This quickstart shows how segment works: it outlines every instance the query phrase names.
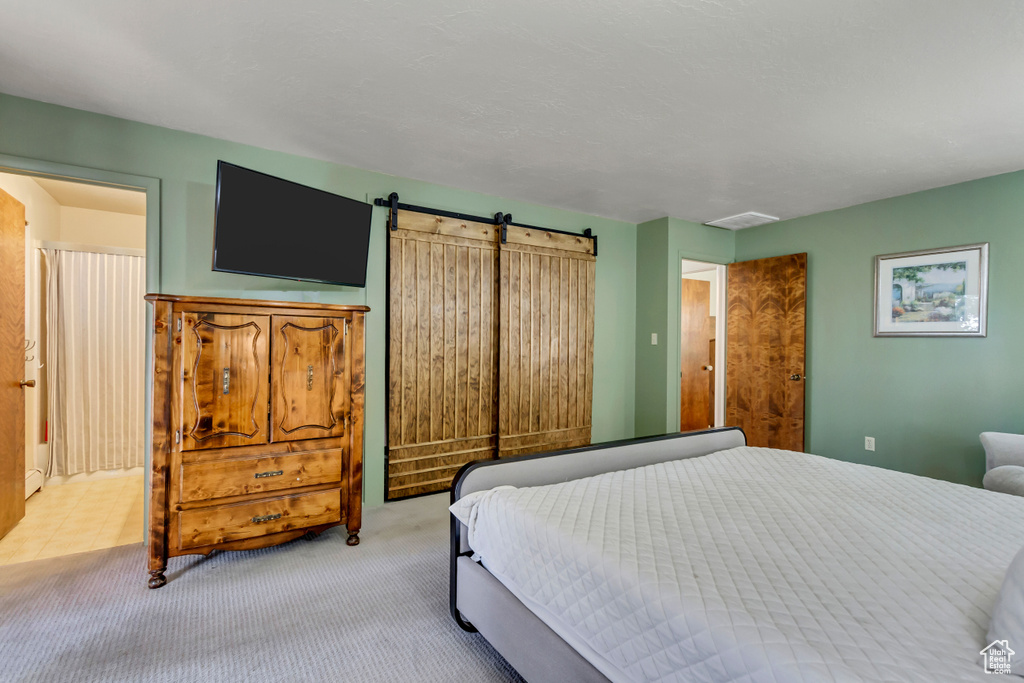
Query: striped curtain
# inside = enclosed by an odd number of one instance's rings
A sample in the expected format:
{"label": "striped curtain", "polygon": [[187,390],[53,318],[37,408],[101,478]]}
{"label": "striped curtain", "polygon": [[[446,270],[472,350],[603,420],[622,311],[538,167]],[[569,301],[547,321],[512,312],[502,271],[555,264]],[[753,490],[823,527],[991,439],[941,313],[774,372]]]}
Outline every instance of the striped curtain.
{"label": "striped curtain", "polygon": [[144,465],[144,374],[146,314],[144,298],[145,258],[141,256],[44,248],[47,271],[47,341],[46,356],[50,454],[47,476],[136,467]]}

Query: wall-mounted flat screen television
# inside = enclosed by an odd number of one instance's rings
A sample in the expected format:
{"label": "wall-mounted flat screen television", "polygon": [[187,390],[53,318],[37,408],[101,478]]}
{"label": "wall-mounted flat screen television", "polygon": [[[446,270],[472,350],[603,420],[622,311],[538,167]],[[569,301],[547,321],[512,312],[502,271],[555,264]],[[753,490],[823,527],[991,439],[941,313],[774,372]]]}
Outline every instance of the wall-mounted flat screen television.
{"label": "wall-mounted flat screen television", "polygon": [[224,162],[218,161],[213,270],[218,271],[360,287],[365,287],[372,205]]}

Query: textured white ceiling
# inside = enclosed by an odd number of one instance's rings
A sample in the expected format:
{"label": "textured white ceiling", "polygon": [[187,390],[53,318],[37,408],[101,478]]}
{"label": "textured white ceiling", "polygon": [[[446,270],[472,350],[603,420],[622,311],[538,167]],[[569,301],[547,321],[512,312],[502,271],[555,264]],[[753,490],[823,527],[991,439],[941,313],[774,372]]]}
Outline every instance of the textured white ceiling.
{"label": "textured white ceiling", "polygon": [[470,190],[637,222],[667,215],[700,222],[751,210],[787,218],[1024,168],[1024,2],[1016,0],[303,0],[133,2],[129,0],[1,0],[0,91],[169,127]]}

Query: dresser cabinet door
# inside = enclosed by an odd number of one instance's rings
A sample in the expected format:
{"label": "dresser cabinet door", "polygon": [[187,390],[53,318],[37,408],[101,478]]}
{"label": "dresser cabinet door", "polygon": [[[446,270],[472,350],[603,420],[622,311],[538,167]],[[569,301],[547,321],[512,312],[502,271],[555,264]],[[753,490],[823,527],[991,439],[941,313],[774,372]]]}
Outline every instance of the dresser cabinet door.
{"label": "dresser cabinet door", "polygon": [[272,405],[272,440],[276,442],[342,436],[345,432],[345,422],[348,406],[345,356],[346,318],[291,316],[273,316],[272,323],[273,334],[272,351],[274,358],[271,377]]}
{"label": "dresser cabinet door", "polygon": [[268,442],[267,419],[269,316],[184,312],[182,335],[183,383],[182,449],[189,450],[263,444]]}

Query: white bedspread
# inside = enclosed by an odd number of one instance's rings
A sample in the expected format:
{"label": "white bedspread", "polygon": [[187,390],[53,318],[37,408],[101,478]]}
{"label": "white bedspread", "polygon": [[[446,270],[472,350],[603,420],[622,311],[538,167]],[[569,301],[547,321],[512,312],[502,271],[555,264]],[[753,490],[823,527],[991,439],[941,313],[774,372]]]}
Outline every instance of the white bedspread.
{"label": "white bedspread", "polygon": [[[991,608],[1007,566],[1024,541],[1024,498],[793,452],[744,447],[695,458],[541,487],[491,490],[475,496],[469,541],[487,568],[543,620],[614,681],[992,681],[979,664]],[[1024,644],[1009,643],[1024,657]]]}

